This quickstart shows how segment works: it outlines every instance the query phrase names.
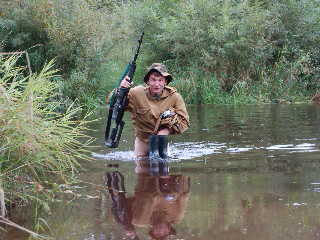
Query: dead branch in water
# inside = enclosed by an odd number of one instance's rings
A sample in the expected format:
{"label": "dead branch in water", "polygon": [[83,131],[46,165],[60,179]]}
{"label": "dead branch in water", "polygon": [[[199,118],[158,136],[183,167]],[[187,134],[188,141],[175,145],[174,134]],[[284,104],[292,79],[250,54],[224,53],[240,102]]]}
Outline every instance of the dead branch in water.
{"label": "dead branch in water", "polygon": [[2,189],[0,185],[0,215],[3,219],[5,216],[6,210],[5,206],[4,193],[3,189]]}
{"label": "dead branch in water", "polygon": [[43,239],[47,240],[52,238],[45,236],[44,236],[36,233],[17,224],[13,222],[8,219],[1,216],[0,219],[0,223],[13,227],[22,231],[26,232],[39,239]]}

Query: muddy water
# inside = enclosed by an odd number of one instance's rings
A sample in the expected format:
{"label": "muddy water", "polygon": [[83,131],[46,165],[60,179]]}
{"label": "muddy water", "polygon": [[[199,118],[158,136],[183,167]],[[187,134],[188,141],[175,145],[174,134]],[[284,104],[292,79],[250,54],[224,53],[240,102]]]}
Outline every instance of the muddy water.
{"label": "muddy water", "polygon": [[[240,239],[253,240],[274,239],[289,240],[296,239],[303,240],[320,239],[320,105],[265,105],[261,106],[247,105],[245,106],[192,106],[188,108],[191,122],[191,128],[183,134],[170,137],[170,147],[173,158],[169,166],[169,172],[164,170],[159,174],[150,173],[145,161],[135,161],[132,155],[132,127],[128,118],[120,146],[117,150],[108,149],[98,142],[92,154],[97,161],[83,164],[87,171],[80,176],[84,183],[71,189],[78,194],[78,198],[72,195],[64,201],[51,207],[53,213],[47,217],[54,239],[96,240],[117,239],[162,239],[155,236],[172,236],[164,239]],[[96,136],[101,140],[104,120],[96,125]]]}

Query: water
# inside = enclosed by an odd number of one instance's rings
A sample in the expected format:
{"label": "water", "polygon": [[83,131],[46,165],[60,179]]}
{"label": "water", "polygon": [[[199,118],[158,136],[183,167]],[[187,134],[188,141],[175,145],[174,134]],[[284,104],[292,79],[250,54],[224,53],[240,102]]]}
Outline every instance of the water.
{"label": "water", "polygon": [[[150,236],[171,235],[171,239],[238,239],[254,240],[273,239],[289,240],[296,239],[303,240],[320,239],[320,105],[303,104],[297,105],[198,106],[188,106],[191,123],[191,128],[181,135],[170,136],[170,149],[174,158],[170,164],[167,176],[150,175],[144,162],[138,161],[133,157],[132,148],[133,139],[130,121],[128,116],[119,149],[108,149],[98,142],[92,154],[97,161],[83,164],[87,171],[80,176],[84,183],[71,189],[72,193],[62,202],[51,206],[52,212],[47,218],[54,239],[91,240],[122,239],[154,239]],[[102,139],[104,119],[97,126],[96,138]],[[26,239],[25,236],[17,236],[11,239]]]}

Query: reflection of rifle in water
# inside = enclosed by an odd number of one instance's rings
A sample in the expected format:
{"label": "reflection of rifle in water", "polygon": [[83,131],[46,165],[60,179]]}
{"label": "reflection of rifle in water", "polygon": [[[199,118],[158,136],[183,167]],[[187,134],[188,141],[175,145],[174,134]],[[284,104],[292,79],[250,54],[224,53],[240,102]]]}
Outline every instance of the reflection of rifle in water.
{"label": "reflection of rifle in water", "polygon": [[[114,100],[112,95],[110,102],[109,114],[108,117],[107,122],[104,139],[107,146],[111,148],[117,148],[118,146],[122,131],[125,123],[122,119],[124,114],[124,110],[127,100],[127,96],[130,89],[124,88],[119,88],[117,92]],[[140,48],[144,32],[142,31],[139,39],[135,54],[130,62],[127,66],[122,76],[128,76],[130,79],[127,81],[131,82],[135,71],[136,65],[136,60],[139,53]],[[114,126],[111,128],[112,121]]]}
{"label": "reflection of rifle in water", "polygon": [[133,240],[139,240],[139,238],[132,223],[132,203],[131,199],[126,197],[126,193],[124,183],[124,177],[120,172],[116,171],[114,172],[107,172],[106,175],[107,185],[111,200],[112,200],[112,206],[111,211],[114,218],[117,223],[119,223],[126,237]]}

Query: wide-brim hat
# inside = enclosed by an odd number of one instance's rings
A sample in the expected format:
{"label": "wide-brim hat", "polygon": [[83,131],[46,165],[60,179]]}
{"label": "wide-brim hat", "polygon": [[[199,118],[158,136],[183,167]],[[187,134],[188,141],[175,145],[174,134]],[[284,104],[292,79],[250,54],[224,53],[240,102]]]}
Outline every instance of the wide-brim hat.
{"label": "wide-brim hat", "polygon": [[148,69],[146,74],[144,78],[144,82],[147,83],[147,82],[150,72],[154,70],[158,72],[164,77],[166,78],[167,82],[168,85],[173,79],[172,80],[172,76],[169,72],[168,74],[166,67],[163,64],[159,63],[153,63]]}

